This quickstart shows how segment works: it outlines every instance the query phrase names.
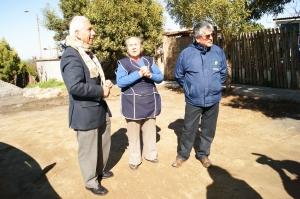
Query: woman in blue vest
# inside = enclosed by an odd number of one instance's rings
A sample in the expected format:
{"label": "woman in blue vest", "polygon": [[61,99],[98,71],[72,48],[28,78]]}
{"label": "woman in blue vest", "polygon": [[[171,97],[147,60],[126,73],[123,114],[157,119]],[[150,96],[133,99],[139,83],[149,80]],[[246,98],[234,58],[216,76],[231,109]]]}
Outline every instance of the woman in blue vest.
{"label": "woman in blue vest", "polygon": [[153,163],[158,163],[156,141],[156,116],[160,115],[161,107],[161,98],[154,83],[161,83],[164,77],[154,62],[154,57],[141,56],[142,44],[142,40],[137,37],[131,37],[126,40],[126,47],[129,57],[118,60],[118,68],[116,74],[117,85],[121,88],[121,111],[127,122],[127,132],[129,143],[129,167],[135,171],[142,162],[140,142],[140,131],[142,131],[143,147],[143,154],[145,159]]}

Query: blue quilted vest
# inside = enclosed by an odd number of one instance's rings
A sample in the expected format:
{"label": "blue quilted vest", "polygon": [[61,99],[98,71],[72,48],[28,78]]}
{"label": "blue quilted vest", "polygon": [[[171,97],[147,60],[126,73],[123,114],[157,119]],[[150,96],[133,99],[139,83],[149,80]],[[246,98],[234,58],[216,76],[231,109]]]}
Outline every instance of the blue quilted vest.
{"label": "blue quilted vest", "polygon": [[[121,89],[121,111],[123,116],[128,119],[137,120],[148,118],[154,118],[160,114],[161,110],[161,98],[158,92],[154,82],[148,78],[143,77],[137,81],[133,84]],[[140,67],[138,64],[130,60],[130,58],[123,58],[117,62],[124,67],[128,75],[133,72],[139,71]],[[148,66],[152,73],[152,66],[154,62],[153,57],[143,56],[142,58],[146,66]]]}

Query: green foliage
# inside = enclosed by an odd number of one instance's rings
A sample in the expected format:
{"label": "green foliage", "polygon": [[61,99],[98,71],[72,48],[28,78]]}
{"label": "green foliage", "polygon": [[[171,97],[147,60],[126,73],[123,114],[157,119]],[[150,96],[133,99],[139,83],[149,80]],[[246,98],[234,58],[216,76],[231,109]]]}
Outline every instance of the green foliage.
{"label": "green foliage", "polygon": [[147,55],[154,55],[155,45],[161,43],[163,30],[163,8],[157,1],[149,0],[68,0],[60,0],[59,6],[63,14],[63,18],[58,17],[54,10],[48,5],[43,9],[44,19],[44,24],[46,28],[54,31],[57,33],[54,39],[58,41],[64,40],[68,33],[69,23],[74,15],[85,15],[91,22],[96,33],[93,46],[97,56],[106,61],[107,65],[116,65],[116,60],[126,56],[125,41],[128,37],[133,36],[141,37],[144,41],[143,51]]}
{"label": "green foliage", "polygon": [[272,86],[272,82],[267,79],[264,79],[263,82],[263,86],[270,87]]}
{"label": "green foliage", "polygon": [[167,6],[167,10],[172,18],[182,27],[192,28],[194,24],[198,21],[203,20],[207,20],[218,26],[222,31],[226,39],[226,43],[230,43],[233,38],[243,32],[250,32],[256,30],[262,29],[261,25],[254,23],[248,20],[251,14],[251,12],[247,7],[245,0],[205,0],[207,1],[199,0],[166,0]]}
{"label": "green foliage", "polygon": [[20,69],[21,61],[16,51],[12,48],[9,45],[3,37],[0,43],[0,79],[7,82],[12,83],[14,82],[14,75],[18,74]]}
{"label": "green foliage", "polygon": [[273,1],[267,0],[250,0],[252,1],[248,1],[248,5],[247,6],[251,13],[249,17],[249,19],[254,20],[258,20],[265,14],[267,14],[275,16],[278,14],[283,13],[285,4],[287,4],[291,2],[293,0],[271,0]]}
{"label": "green foliage", "polygon": [[34,84],[27,85],[26,88],[33,88],[39,86],[41,88],[57,88],[66,89],[66,87],[64,83],[64,82],[57,81],[57,79],[50,79],[46,82],[41,82]]}
{"label": "green foliage", "polygon": [[80,15],[84,15],[85,11],[85,9],[89,3],[91,1],[89,0],[60,0],[59,6],[61,11],[63,14],[63,18],[60,17],[51,6],[47,3],[46,7],[42,10],[44,18],[42,22],[43,26],[49,30],[51,30],[55,32],[54,40],[59,42],[60,41],[64,40],[68,34],[69,24],[73,16]]}
{"label": "green foliage", "polygon": [[37,78],[37,74],[36,65],[34,61],[35,60],[30,60],[26,61],[23,61],[24,64],[26,68],[26,71],[32,76],[36,79]]}

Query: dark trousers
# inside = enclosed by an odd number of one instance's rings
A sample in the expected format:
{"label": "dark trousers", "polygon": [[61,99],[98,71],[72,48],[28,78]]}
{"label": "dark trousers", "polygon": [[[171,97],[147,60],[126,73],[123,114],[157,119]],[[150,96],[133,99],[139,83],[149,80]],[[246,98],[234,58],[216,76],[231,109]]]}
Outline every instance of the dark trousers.
{"label": "dark trousers", "polygon": [[215,135],[217,121],[219,110],[219,103],[214,104],[213,106],[207,107],[200,107],[191,105],[186,103],[184,121],[184,125],[180,139],[179,143],[180,149],[177,156],[178,157],[184,160],[188,159],[195,140],[196,134],[198,130],[199,126],[200,117],[201,115],[201,121],[200,126],[201,130],[200,137],[199,143],[199,147],[196,151],[196,156],[200,159],[208,157],[210,154],[210,147]]}

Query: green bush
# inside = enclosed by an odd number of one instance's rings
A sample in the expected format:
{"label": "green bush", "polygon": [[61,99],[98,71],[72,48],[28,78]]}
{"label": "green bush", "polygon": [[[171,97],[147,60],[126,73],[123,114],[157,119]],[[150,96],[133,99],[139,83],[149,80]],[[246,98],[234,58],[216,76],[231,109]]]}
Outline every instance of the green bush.
{"label": "green bush", "polygon": [[27,85],[26,88],[33,88],[37,86],[39,86],[41,88],[57,88],[66,89],[66,87],[64,83],[64,82],[57,81],[57,79],[50,79],[49,81],[45,82],[41,82],[33,84]]}

